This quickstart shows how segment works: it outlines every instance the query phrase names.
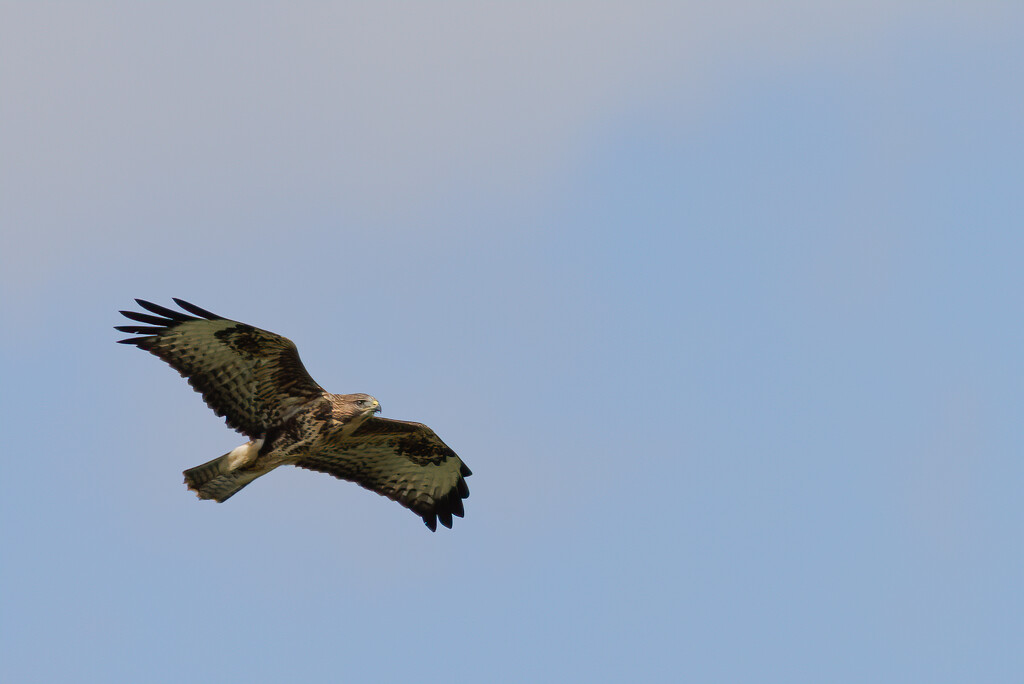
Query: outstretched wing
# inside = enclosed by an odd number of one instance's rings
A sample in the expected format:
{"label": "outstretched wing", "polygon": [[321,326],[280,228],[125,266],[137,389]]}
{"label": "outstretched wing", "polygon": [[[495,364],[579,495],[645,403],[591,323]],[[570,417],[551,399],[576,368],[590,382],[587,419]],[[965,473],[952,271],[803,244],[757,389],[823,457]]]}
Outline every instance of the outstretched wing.
{"label": "outstretched wing", "polygon": [[303,457],[295,465],[354,482],[365,488],[387,497],[419,514],[430,529],[436,531],[438,518],[445,527],[452,527],[452,515],[461,517],[465,514],[462,501],[470,495],[465,479],[472,472],[447,445],[425,424],[372,417],[368,419],[350,436],[334,448]]}
{"label": "outstretched wing", "polygon": [[177,370],[203,397],[207,405],[231,427],[254,439],[264,434],[268,427],[276,425],[304,403],[323,394],[324,390],[311,378],[301,362],[295,345],[285,337],[241,323],[223,318],[175,297],[175,302],[192,316],[139,299],[135,300],[140,306],[156,315],[127,311],[119,312],[130,319],[147,325],[116,326],[117,330],[142,336],[118,341],[127,344],[133,344],[159,357]]}

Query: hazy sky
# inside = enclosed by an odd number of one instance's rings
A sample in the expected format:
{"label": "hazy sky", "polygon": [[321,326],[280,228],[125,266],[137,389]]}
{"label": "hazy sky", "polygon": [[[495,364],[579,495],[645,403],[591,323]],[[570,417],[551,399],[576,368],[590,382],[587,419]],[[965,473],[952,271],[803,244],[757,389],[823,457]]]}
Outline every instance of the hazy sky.
{"label": "hazy sky", "polygon": [[[0,681],[30,682],[1018,682],[1024,669],[1024,434],[1024,192],[1024,6],[1017,2],[723,2],[709,3],[84,3],[0,2],[0,417],[5,444],[0,490]],[[223,505],[196,501],[179,474],[241,443],[172,370],[138,350],[114,344],[119,315],[137,296],[167,304],[172,296],[291,337],[312,375],[331,391],[373,393],[389,417],[427,422],[473,468],[465,518],[432,535],[415,515],[359,487],[306,471],[282,468]]]}

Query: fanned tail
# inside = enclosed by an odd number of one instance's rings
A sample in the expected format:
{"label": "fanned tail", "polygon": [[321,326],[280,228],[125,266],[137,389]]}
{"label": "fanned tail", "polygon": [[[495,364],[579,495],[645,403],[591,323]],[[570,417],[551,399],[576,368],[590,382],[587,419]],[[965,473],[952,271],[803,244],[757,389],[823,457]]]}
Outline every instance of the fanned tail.
{"label": "fanned tail", "polygon": [[230,470],[229,458],[234,452],[229,453],[198,466],[184,471],[184,481],[190,490],[194,491],[200,499],[212,499],[218,502],[224,502],[243,488],[261,474],[244,470]]}

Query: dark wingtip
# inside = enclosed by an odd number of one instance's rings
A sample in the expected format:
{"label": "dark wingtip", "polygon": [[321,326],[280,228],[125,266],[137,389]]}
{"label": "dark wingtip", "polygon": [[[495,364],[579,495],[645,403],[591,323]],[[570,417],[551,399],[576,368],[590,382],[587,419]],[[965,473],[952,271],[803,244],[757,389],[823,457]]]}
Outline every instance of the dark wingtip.
{"label": "dark wingtip", "polygon": [[452,514],[458,517],[464,517],[464,508],[461,496],[450,497],[449,500]]}
{"label": "dark wingtip", "polygon": [[166,328],[162,326],[142,326],[123,325],[119,326],[114,326],[115,329],[122,332],[137,334],[158,334],[164,331]]}
{"label": "dark wingtip", "polygon": [[437,520],[435,514],[426,514],[422,516],[422,517],[425,524],[432,532],[436,532],[437,526]]}
{"label": "dark wingtip", "polygon": [[120,313],[131,320],[152,325],[166,326],[169,323],[174,322],[166,318],[135,312],[122,310]]}
{"label": "dark wingtip", "polygon": [[135,301],[143,308],[151,312],[167,318],[173,321],[182,322],[194,319],[184,314],[136,297]]}
{"label": "dark wingtip", "polygon": [[461,463],[460,472],[462,476],[467,477],[473,474],[469,467],[465,463]]}
{"label": "dark wingtip", "polygon": [[209,311],[195,305],[182,299],[174,297],[173,300],[176,304],[186,311],[200,317],[210,320],[217,320],[222,318],[222,317]]}
{"label": "dark wingtip", "polygon": [[451,529],[453,520],[451,512],[447,510],[438,511],[437,515],[440,520],[441,524],[450,529]]}

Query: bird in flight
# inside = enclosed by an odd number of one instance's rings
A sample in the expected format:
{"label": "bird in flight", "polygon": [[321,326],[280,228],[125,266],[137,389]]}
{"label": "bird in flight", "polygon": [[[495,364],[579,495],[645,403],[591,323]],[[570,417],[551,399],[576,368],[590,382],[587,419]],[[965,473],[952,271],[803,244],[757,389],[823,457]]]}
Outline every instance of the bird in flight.
{"label": "bird in flight", "polygon": [[463,500],[470,494],[465,479],[472,471],[427,425],[378,417],[382,406],[368,394],[331,394],[317,384],[303,366],[294,343],[280,335],[219,316],[175,297],[174,301],[186,314],[140,299],[134,300],[149,313],[120,311],[127,318],[143,325],[114,326],[117,330],[137,336],[118,341],[136,346],[162,359],[180,373],[218,416],[224,417],[227,425],[249,438],[248,442],[209,462],[184,471],[185,484],[201,498],[223,502],[257,478],[283,465],[293,465],[350,481],[393,500],[421,516],[426,526],[435,532],[438,520],[450,529],[453,516],[464,516]]}

